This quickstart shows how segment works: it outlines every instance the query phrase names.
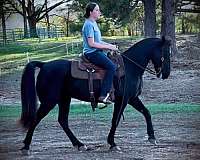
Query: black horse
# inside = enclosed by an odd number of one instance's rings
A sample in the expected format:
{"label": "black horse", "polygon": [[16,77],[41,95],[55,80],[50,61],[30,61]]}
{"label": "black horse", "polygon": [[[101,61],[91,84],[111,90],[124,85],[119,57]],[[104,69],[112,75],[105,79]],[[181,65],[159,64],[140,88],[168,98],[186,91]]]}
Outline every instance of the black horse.
{"label": "black horse", "polygon": [[[33,61],[27,64],[22,75],[21,90],[22,107],[21,122],[23,126],[29,128],[24,142],[24,147],[21,149],[27,150],[29,149],[34,131],[39,122],[53,109],[57,103],[59,107],[59,112],[58,121],[74,146],[80,149],[87,147],[76,138],[68,126],[68,117],[70,106],[71,98],[74,98],[85,101],[90,101],[90,96],[88,88],[88,81],[86,80],[76,79],[71,76],[71,61],[67,60],[54,60],[46,63],[37,61]],[[111,148],[117,148],[114,138],[115,132],[126,105],[129,104],[134,107],[137,111],[141,112],[146,119],[147,127],[148,140],[153,143],[156,142],[150,113],[138,97],[141,93],[142,87],[142,78],[144,71],[147,70],[153,71],[146,67],[151,59],[155,70],[154,72],[159,78],[162,73],[162,79],[168,78],[170,71],[170,42],[164,38],[147,38],[137,43],[121,54],[123,58],[125,70],[125,76],[120,78],[120,85],[116,86],[115,91],[115,101],[112,122],[112,126],[109,133],[107,141]],[[99,95],[101,87],[100,80],[94,80],[94,86],[95,98],[97,99]],[[35,72],[36,67],[40,68],[37,78],[35,88]],[[37,110],[36,92],[40,102],[40,106]],[[115,77],[113,81],[116,81]]]}

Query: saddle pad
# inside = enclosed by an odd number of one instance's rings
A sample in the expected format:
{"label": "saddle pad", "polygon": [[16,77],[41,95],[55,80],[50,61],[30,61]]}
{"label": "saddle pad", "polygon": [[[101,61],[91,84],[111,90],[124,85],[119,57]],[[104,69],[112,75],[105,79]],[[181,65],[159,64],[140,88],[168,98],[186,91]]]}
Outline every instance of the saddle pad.
{"label": "saddle pad", "polygon": [[[80,62],[78,60],[75,60],[71,61],[71,73],[72,77],[79,79],[88,79],[88,72],[85,70],[81,70],[80,67]],[[93,79],[103,79],[103,78],[105,74],[105,70],[101,69],[101,70],[99,69],[97,70],[95,70],[93,74]]]}

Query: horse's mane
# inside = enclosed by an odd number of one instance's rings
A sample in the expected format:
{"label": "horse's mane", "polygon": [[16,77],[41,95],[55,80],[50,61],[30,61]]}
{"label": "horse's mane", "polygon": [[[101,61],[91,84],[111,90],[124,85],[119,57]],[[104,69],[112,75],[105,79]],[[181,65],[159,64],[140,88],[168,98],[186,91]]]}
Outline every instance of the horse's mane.
{"label": "horse's mane", "polygon": [[156,42],[160,42],[163,41],[159,38],[146,38],[136,43],[129,48],[124,52],[121,54],[126,54],[130,53],[134,51],[148,49],[152,47],[152,45],[151,44]]}

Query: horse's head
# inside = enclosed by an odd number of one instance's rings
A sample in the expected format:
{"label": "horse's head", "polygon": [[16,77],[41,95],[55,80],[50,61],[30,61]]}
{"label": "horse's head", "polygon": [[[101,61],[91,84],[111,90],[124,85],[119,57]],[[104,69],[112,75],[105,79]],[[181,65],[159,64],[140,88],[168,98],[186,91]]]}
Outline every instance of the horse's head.
{"label": "horse's head", "polygon": [[161,73],[162,75],[162,79],[167,79],[170,74],[170,45],[171,45],[170,40],[169,40],[164,37],[163,36],[160,44],[162,45],[160,45],[154,49],[153,54],[151,58],[153,64],[156,72],[157,73],[157,77],[160,77]]}

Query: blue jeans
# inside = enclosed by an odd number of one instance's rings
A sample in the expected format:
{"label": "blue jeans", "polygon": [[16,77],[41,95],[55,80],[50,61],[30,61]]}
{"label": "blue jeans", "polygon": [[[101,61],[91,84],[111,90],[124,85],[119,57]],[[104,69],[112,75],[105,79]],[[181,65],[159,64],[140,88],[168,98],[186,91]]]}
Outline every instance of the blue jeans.
{"label": "blue jeans", "polygon": [[97,51],[90,53],[85,53],[86,58],[92,63],[106,70],[106,72],[103,80],[102,85],[100,96],[105,96],[110,92],[112,85],[113,78],[116,70],[117,68],[115,64],[110,60],[102,50],[97,50]]}

